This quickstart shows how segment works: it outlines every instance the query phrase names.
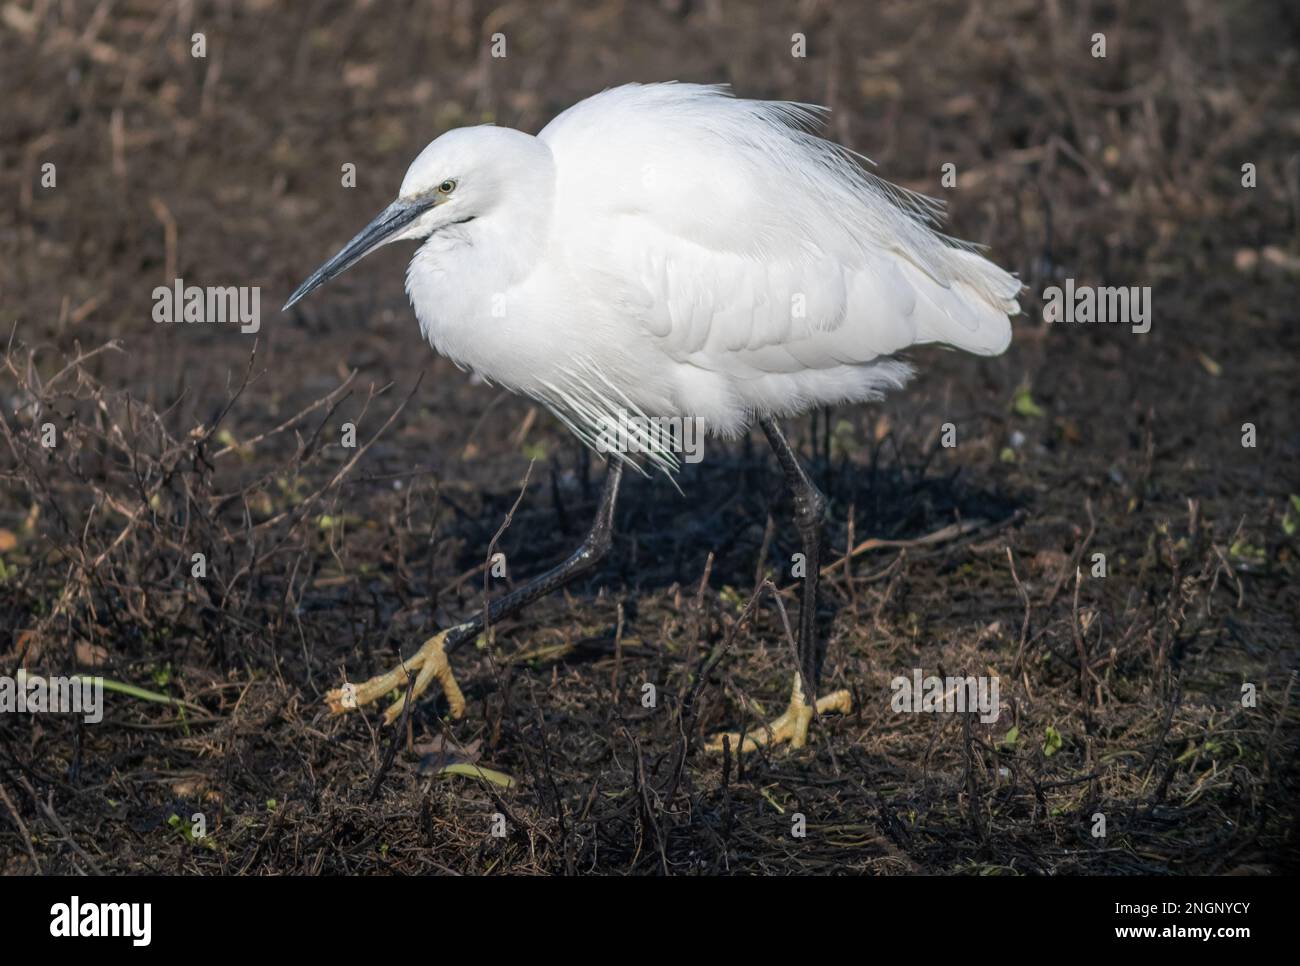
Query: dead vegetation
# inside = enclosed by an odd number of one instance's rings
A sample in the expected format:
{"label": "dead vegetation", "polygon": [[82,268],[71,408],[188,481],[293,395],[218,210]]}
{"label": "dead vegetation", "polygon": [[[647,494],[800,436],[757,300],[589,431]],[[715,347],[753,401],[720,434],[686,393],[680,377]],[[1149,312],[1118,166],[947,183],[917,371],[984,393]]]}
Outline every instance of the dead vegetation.
{"label": "dead vegetation", "polygon": [[[1294,15],[1287,7],[1052,3],[826,5],[550,4],[535,14],[478,4],[167,5],[123,7],[0,2],[0,80],[18,96],[0,106],[0,189],[18,202],[0,210],[0,305],[9,332],[0,371],[0,674],[94,672],[185,704],[111,695],[103,724],[61,716],[0,715],[0,869],[6,872],[515,872],[1234,873],[1295,871],[1298,435],[1296,427],[1300,109],[1295,102]],[[797,543],[776,471],[760,443],[714,444],[680,484],[635,480],[623,496],[613,560],[598,574],[453,656],[468,714],[450,723],[442,700],[417,706],[390,729],[374,714],[328,717],[323,694],[376,672],[483,603],[486,557],[533,461],[529,484],[498,544],[510,566],[491,594],[559,559],[582,535],[602,471],[545,415],[434,360],[402,300],[399,255],[383,254],[296,315],[278,316],[275,299],[385,201],[408,160],[436,130],[488,118],[534,130],[559,108],[609,83],[665,78],[729,80],[745,93],[830,103],[835,136],[875,157],[883,175],[949,200],[957,236],[982,238],[1029,286],[1012,351],[994,361],[919,350],[914,388],[876,408],[819,414],[790,428],[833,504],[822,620],[831,641],[824,689],[851,688],[855,712],[823,720],[801,754],[704,755],[704,736],[755,721],[785,701],[790,659],[777,598]],[[150,292],[172,280],[263,286],[263,327],[255,337],[150,322]],[[1038,296],[1066,276],[1085,284],[1151,285],[1152,331],[1042,324]],[[893,712],[889,682],[919,666],[928,674],[996,674],[1005,708],[1000,719]],[[504,62],[485,58],[482,39],[501,29],[513,45]],[[808,33],[809,59],[788,57],[791,31]],[[342,163],[358,164],[358,189],[339,189]],[[208,58],[189,56],[193,31],[207,31]],[[943,162],[957,164],[957,189],[937,186]],[[1087,52],[1095,30],[1108,33],[1105,60]],[[40,187],[45,161],[57,163],[58,188]],[[1257,188],[1242,188],[1242,163],[1256,164]]]}

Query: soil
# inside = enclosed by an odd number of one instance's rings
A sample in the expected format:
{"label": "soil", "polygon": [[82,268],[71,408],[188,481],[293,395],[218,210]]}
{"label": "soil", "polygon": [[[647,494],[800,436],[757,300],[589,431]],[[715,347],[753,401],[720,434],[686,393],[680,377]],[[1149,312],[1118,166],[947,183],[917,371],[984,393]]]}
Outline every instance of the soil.
{"label": "soil", "polygon": [[[1268,874],[1296,870],[1299,477],[1300,125],[1295,56],[1300,13],[1289,4],[828,3],[274,3],[5,3],[0,19],[0,316],[8,330],[0,378],[0,674],[94,674],[148,693],[107,692],[102,723],[67,714],[0,714],[0,872],[193,874],[478,873]],[[809,413],[786,428],[830,502],[819,625],[830,641],[821,689],[850,688],[855,709],[815,721],[808,747],[710,756],[702,739],[784,708],[793,664],[771,579],[796,622],[798,531],[763,436],[716,442],[678,480],[631,478],[620,499],[614,550],[596,571],[452,655],[469,707],[459,721],[436,696],[386,728],[376,707],[332,717],[323,693],[388,669],[431,635],[568,555],[588,526],[605,470],[544,410],[462,373],[424,344],[402,289],[406,246],[386,248],[284,315],[282,299],[393,196],[410,159],[443,129],[490,121],[534,131],[570,103],[615,83],[671,79],[731,83],[740,95],[828,104],[830,136],[874,159],[882,176],[945,200],[952,235],[979,240],[1027,285],[1009,352],[993,360],[925,347],[907,352],[918,378],[879,405]],[[260,330],[153,321],[154,289],[178,277],[188,284],[260,286]],[[1150,287],[1151,327],[1043,321],[1045,291],[1074,284]],[[914,673],[996,677],[1001,715],[897,712],[890,682]],[[490,547],[505,553],[507,576],[484,573]]]}

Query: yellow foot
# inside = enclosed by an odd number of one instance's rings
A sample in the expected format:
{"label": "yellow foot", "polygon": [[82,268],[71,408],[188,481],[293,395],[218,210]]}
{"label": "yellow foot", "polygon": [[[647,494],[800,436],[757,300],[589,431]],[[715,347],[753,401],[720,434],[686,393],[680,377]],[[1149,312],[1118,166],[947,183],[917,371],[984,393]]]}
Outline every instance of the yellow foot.
{"label": "yellow foot", "polygon": [[451,716],[456,719],[463,717],[465,709],[464,697],[455,679],[444,650],[444,641],[448,632],[444,630],[426,641],[415,655],[392,670],[358,685],[349,683],[328,692],[325,698],[331,712],[337,715],[365,706],[397,688],[402,693],[387,709],[384,716],[385,724],[391,724],[401,714],[407,699],[406,687],[413,670],[419,670],[409,694],[412,702],[423,694],[434,679],[438,680],[449,703]]}
{"label": "yellow foot", "polygon": [[[760,729],[743,734],[735,732],[716,735],[705,744],[705,753],[720,753],[723,749],[723,738],[728,739],[732,751],[750,752],[767,745],[774,745],[788,741],[793,749],[803,748],[806,743],[809,725],[814,714],[814,708],[807,703],[802,689],[800,676],[796,673],[789,706],[783,714]],[[852,710],[852,699],[849,690],[839,690],[821,697],[816,701],[816,714],[820,715],[835,711],[846,714]]]}

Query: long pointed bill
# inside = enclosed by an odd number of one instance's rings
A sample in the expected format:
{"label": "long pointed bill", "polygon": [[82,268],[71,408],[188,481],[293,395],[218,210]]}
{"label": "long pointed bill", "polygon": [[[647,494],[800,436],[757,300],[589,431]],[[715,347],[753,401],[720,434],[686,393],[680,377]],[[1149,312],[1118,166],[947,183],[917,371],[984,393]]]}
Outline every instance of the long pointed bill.
{"label": "long pointed bill", "polygon": [[322,265],[295,290],[281,310],[287,310],[319,286],[341,274],[372,251],[395,239],[395,235],[429,208],[432,204],[398,200],[388,206],[336,254]]}

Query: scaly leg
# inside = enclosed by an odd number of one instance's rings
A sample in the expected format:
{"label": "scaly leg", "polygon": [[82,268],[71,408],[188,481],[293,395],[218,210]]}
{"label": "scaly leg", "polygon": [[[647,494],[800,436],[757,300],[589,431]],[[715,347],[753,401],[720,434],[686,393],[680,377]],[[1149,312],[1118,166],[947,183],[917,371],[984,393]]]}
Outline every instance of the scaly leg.
{"label": "scaly leg", "polygon": [[[404,689],[413,670],[419,671],[409,693],[412,700],[419,698],[434,680],[438,680],[447,696],[452,716],[458,718],[464,715],[464,699],[447,660],[447,655],[480,633],[485,625],[483,612],[479,611],[467,621],[442,631],[428,640],[412,658],[390,671],[358,685],[346,684],[327,693],[326,701],[332,713],[341,714],[372,702],[395,689]],[[610,462],[595,519],[581,545],[563,562],[532,581],[490,604],[487,613],[494,624],[516,613],[527,605],[567,584],[599,562],[611,547],[615,506],[623,470],[623,464],[615,458]],[[405,691],[385,712],[385,724],[396,720],[405,705]]]}
{"label": "scaly leg", "polygon": [[[808,703],[803,693],[800,674],[796,671],[790,702],[785,712],[760,728],[743,734],[736,732],[715,735],[706,742],[704,748],[707,753],[720,753],[723,748],[723,738],[727,739],[733,752],[751,752],[761,747],[789,742],[792,748],[801,748],[806,744],[808,728],[814,713],[814,707]],[[815,703],[816,715],[822,715],[834,711],[847,715],[852,709],[852,699],[848,690],[839,690],[819,698]]]}
{"label": "scaly leg", "polygon": [[[798,636],[798,667],[795,671],[790,702],[785,713],[760,730],[746,734],[732,733],[727,736],[733,748],[747,751],[765,745],[789,741],[794,749],[806,745],[808,727],[814,713],[820,714],[833,710],[848,714],[852,706],[851,696],[847,690],[840,690],[809,703],[805,691],[806,681],[815,699],[825,650],[819,646],[816,631],[816,597],[826,499],[806,473],[774,420],[764,416],[758,420],[773,449],[793,495],[796,524],[801,536],[805,567]],[[706,751],[721,751],[723,737],[719,734],[705,745]]]}

